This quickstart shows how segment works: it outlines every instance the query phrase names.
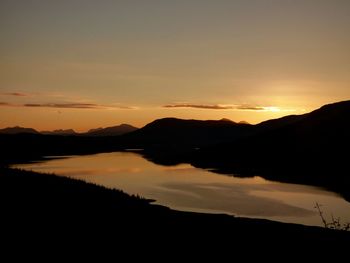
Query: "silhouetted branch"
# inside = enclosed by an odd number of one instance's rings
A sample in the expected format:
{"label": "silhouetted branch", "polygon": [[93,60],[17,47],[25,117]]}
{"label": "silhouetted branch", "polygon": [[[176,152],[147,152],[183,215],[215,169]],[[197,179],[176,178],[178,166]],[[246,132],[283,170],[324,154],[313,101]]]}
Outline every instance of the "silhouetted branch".
{"label": "silhouetted branch", "polygon": [[316,203],[314,208],[316,208],[323,223],[325,228],[327,228],[337,230],[350,231],[350,222],[348,222],[341,224],[340,217],[336,218],[335,219],[332,213],[331,216],[331,222],[327,222],[327,221],[324,216],[322,209],[321,211],[321,207],[322,205],[317,202]]}

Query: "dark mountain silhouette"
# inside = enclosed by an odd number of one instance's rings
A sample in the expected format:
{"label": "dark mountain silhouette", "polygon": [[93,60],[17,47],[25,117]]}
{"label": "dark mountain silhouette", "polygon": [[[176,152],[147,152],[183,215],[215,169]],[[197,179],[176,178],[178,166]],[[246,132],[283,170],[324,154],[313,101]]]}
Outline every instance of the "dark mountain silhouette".
{"label": "dark mountain silhouette", "polygon": [[18,134],[22,133],[35,134],[39,134],[39,132],[34,129],[30,128],[26,128],[17,126],[15,127],[10,127],[2,129],[0,129],[0,134]]}
{"label": "dark mountain silhouette", "polygon": [[244,176],[261,175],[268,179],[297,183],[301,183],[324,186],[335,191],[341,192],[350,201],[350,181],[347,152],[350,146],[350,100],[337,103],[326,105],[310,113],[296,116],[289,116],[274,120],[267,121],[254,126],[254,132],[239,140],[208,147],[197,152],[192,163],[197,166],[204,168],[213,168],[220,172]]}
{"label": "dark mountain silhouette", "polygon": [[249,122],[245,121],[240,121],[239,124],[251,124]]}
{"label": "dark mountain silhouette", "polygon": [[350,181],[347,151],[350,147],[350,101],[345,101],[323,106],[318,110],[302,115],[294,115],[264,122],[256,125],[240,124],[228,120],[206,121],[166,118],[153,121],[141,129],[119,136],[63,136],[32,134],[0,134],[0,161],[6,163],[40,158],[47,155],[87,154],[101,152],[118,151],[130,148],[142,148],[144,157],[156,163],[164,165],[171,165],[179,163],[188,163],[201,168],[209,168],[217,172],[237,176],[253,176],[258,174],[268,179],[286,182],[323,186],[341,194],[350,201]]}
{"label": "dark mountain silhouette", "polygon": [[135,127],[128,124],[121,124],[121,125],[104,128],[91,129],[86,133],[83,135],[92,136],[116,136],[121,135],[132,132],[137,130],[138,128]]}
{"label": "dark mountain silhouette", "polygon": [[220,120],[220,121],[233,122],[235,122],[227,118],[223,118],[221,119]]}
{"label": "dark mountain silhouette", "polygon": [[135,127],[127,124],[121,124],[121,125],[104,128],[100,128],[92,129],[85,133],[78,133],[76,132],[72,129],[59,129],[51,131],[41,131],[39,132],[32,128],[25,128],[17,126],[15,127],[10,127],[2,129],[0,129],[0,134],[19,134],[23,133],[30,134],[56,135],[73,135],[96,136],[117,136],[132,132],[139,129]]}
{"label": "dark mountain silhouette", "polygon": [[76,135],[77,133],[72,129],[65,129],[67,130],[61,129],[57,129],[59,130],[49,131],[43,131],[39,132],[42,134],[51,135]]}
{"label": "dark mountain silhouette", "polygon": [[345,101],[337,103],[326,105],[310,113],[299,115],[288,116],[278,119],[266,121],[254,126],[253,131],[241,140],[230,143],[225,143],[214,147],[218,149],[229,149],[233,147],[240,150],[239,155],[248,154],[250,158],[255,152],[257,156],[260,151],[259,158],[265,159],[266,155],[261,153],[266,152],[272,154],[268,157],[274,156],[279,159],[283,159],[280,154],[282,153],[290,155],[294,155],[294,159],[301,156],[320,155],[320,153],[327,157],[336,155],[339,157],[344,156],[340,149],[344,146],[350,144],[350,101]]}
{"label": "dark mountain silhouette", "polygon": [[[279,159],[283,158],[280,153],[290,155],[295,154],[293,161],[298,157],[312,154],[319,155],[321,151],[327,159],[328,155],[341,156],[339,148],[349,143],[349,115],[350,101],[346,101],[327,105],[310,113],[302,115],[287,116],[279,119],[271,120],[256,125],[240,124],[226,119],[205,121],[197,120],[185,120],[173,118],[158,119],[137,130],[133,126],[123,125],[95,130],[86,134],[97,136],[110,135],[110,138],[103,139],[72,136],[60,139],[56,135],[48,138],[43,135],[31,136],[28,140],[39,140],[50,142],[63,140],[67,141],[68,145],[62,145],[58,148],[70,149],[70,145],[82,143],[85,150],[99,143],[98,149],[103,150],[108,143],[108,150],[138,146],[145,149],[174,147],[181,150],[185,150],[197,148],[203,148],[200,153],[204,155],[212,153],[216,155],[222,153],[227,155],[225,159],[237,156],[238,160],[245,156],[255,159],[268,159],[275,155]],[[7,131],[30,131],[38,134],[35,130],[16,127],[3,129],[3,135]],[[122,130],[135,130],[121,136],[112,136],[114,132]],[[21,137],[12,136],[0,141],[2,144],[5,140],[10,144]],[[333,152],[328,152],[324,149],[333,149]],[[26,144],[24,138],[20,143]],[[40,141],[36,146],[40,148]],[[230,150],[236,152],[231,154]],[[49,148],[50,144],[44,147]]]}
{"label": "dark mountain silhouette", "polygon": [[243,124],[239,124],[227,119],[217,120],[186,120],[174,118],[164,118],[153,121],[142,128],[123,137],[128,141],[134,144],[139,143],[141,148],[159,147],[170,146],[178,148],[188,148],[199,147],[206,145],[215,144],[226,140],[230,140],[234,138],[238,138],[246,133],[251,129],[251,125]]}
{"label": "dark mountain silhouette", "polygon": [[144,149],[143,156],[147,159],[158,164],[167,165],[172,165],[183,162],[188,162],[190,156],[201,147],[217,144],[229,140],[239,139],[241,137],[250,132],[252,125],[239,124],[227,119],[215,120],[188,120],[173,118],[164,118],[153,121],[137,131],[127,134],[121,138],[121,145],[125,148],[139,148]]}
{"label": "dark mountain silhouette", "polygon": [[339,102],[322,106],[322,107],[309,113],[304,114],[300,115],[291,115],[276,119],[268,120],[255,125],[255,133],[260,133],[270,131],[295,130],[299,132],[294,134],[300,136],[306,135],[306,133],[317,132],[312,135],[317,135],[319,133],[329,132],[334,133],[341,132],[349,128],[349,118],[345,115],[349,114],[350,101],[342,101],[344,102]]}
{"label": "dark mountain silhouette", "polygon": [[97,131],[104,130],[102,129],[104,128],[101,127],[97,128],[89,129],[89,131],[85,133],[92,133]]}

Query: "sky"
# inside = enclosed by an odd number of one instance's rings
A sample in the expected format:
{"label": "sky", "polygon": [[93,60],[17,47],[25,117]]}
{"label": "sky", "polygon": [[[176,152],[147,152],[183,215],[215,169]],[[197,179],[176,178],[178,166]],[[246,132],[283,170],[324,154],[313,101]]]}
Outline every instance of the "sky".
{"label": "sky", "polygon": [[315,109],[325,104],[350,99],[350,1],[346,0],[137,0],[44,0],[0,0],[0,128],[11,126],[33,127],[39,130],[47,130],[72,128],[78,131],[127,123],[141,127],[157,118],[174,117],[189,119],[228,119],[253,123],[292,114],[301,114]]}

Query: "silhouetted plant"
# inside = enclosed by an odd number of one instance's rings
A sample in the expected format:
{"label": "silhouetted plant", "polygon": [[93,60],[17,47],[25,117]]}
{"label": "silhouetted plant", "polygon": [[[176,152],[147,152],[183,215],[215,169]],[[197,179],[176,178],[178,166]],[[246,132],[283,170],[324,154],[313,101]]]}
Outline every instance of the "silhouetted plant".
{"label": "silhouetted plant", "polygon": [[341,224],[340,217],[336,218],[331,214],[331,221],[329,222],[325,219],[323,211],[322,212],[321,207],[322,205],[316,202],[315,207],[317,210],[325,228],[339,230],[346,231],[350,231],[350,222],[342,223]]}

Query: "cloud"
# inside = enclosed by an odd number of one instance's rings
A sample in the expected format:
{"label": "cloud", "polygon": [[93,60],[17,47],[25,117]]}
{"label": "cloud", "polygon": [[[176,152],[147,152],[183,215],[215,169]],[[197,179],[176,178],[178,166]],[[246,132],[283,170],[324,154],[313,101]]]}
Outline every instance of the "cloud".
{"label": "cloud", "polygon": [[29,103],[22,106],[27,107],[36,107],[55,108],[61,108],[80,109],[102,109],[107,107],[101,105],[90,103],[41,103]]}
{"label": "cloud", "polygon": [[183,103],[180,103],[176,104],[169,104],[162,106],[165,108],[193,108],[204,109],[223,110],[229,110],[227,109],[236,110],[244,110],[261,111],[268,110],[273,107],[268,107],[256,106],[247,104],[235,105],[230,105],[210,104],[195,104]]}
{"label": "cloud", "polygon": [[11,96],[15,96],[24,97],[29,96],[28,94],[17,92],[10,92],[8,93],[1,93],[1,95]]}
{"label": "cloud", "polygon": [[266,107],[257,106],[247,105],[239,105],[234,109],[243,110],[251,110],[255,111],[266,110]]}
{"label": "cloud", "polygon": [[118,104],[113,104],[109,106],[108,107],[108,108],[113,109],[122,109],[135,110],[140,108],[133,106],[129,106]]}
{"label": "cloud", "polygon": [[121,105],[115,106],[116,105],[111,106],[103,105],[92,103],[33,103],[19,104],[15,104],[4,102],[0,102],[0,107],[22,107],[43,108],[48,108],[69,109],[94,109],[98,110],[103,109],[128,109],[133,110],[138,108],[135,107]]}
{"label": "cloud", "polygon": [[0,102],[0,106],[14,106],[12,104],[4,102]]}
{"label": "cloud", "polygon": [[225,109],[233,109],[233,107],[229,105],[225,106],[221,105],[217,105],[213,104],[214,105],[195,104],[190,104],[182,103],[180,104],[171,104],[165,105],[162,107],[167,108],[191,108],[208,109],[222,110]]}
{"label": "cloud", "polygon": [[115,106],[102,105],[93,103],[41,103],[43,104],[35,103],[28,103],[23,105],[25,107],[37,107],[54,108],[58,108],[77,109],[131,109],[138,109],[135,107],[121,105]]}

